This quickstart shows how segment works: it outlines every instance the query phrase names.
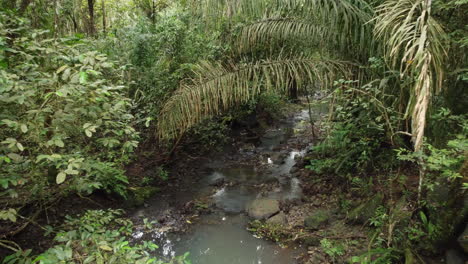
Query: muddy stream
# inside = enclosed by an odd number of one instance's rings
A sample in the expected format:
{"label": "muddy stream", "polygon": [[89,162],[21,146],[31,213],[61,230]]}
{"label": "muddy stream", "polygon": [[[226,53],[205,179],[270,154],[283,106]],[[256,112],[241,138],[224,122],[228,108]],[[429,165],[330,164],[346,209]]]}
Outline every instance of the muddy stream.
{"label": "muddy stream", "polygon": [[[296,263],[295,258],[305,251],[299,246],[281,246],[257,237],[246,229],[249,218],[245,211],[248,204],[255,199],[265,197],[279,200],[282,203],[302,198],[302,192],[299,179],[291,176],[290,171],[293,167],[298,156],[303,156],[309,147],[307,138],[300,137],[300,131],[308,129],[309,115],[308,110],[302,110],[281,121],[274,127],[269,128],[262,137],[254,143],[239,149],[237,154],[247,158],[242,162],[225,162],[231,158],[222,153],[207,158],[203,165],[208,170],[202,170],[196,181],[188,178],[187,188],[181,188],[165,197],[157,196],[151,199],[135,213],[134,217],[141,219],[146,218],[150,220],[159,219],[164,215],[173,214],[174,210],[171,199],[180,204],[189,203],[198,199],[209,199],[210,213],[197,216],[195,220],[183,219],[190,224],[184,231],[172,232],[163,225],[148,234],[137,230],[133,235],[135,240],[142,239],[154,241],[160,248],[158,252],[159,257],[179,256],[189,251],[192,264],[291,264]],[[319,114],[323,114],[323,110],[315,109],[314,115],[317,119]],[[265,191],[262,187],[269,184],[273,187]],[[177,218],[170,221],[176,222]]]}

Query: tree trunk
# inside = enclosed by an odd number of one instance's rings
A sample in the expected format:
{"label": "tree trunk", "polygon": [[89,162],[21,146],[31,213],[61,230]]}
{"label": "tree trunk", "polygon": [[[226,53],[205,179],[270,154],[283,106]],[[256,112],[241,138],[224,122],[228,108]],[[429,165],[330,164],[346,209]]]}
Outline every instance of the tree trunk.
{"label": "tree trunk", "polygon": [[102,19],[103,33],[106,34],[106,19],[105,4],[105,0],[101,0],[102,2],[101,1],[102,5]]}
{"label": "tree trunk", "polygon": [[155,24],[155,19],[156,7],[155,0],[152,0],[152,6],[151,15],[152,23]]}
{"label": "tree trunk", "polygon": [[88,5],[89,19],[89,33],[92,37],[93,36],[95,32],[94,15],[94,0],[87,0]]}

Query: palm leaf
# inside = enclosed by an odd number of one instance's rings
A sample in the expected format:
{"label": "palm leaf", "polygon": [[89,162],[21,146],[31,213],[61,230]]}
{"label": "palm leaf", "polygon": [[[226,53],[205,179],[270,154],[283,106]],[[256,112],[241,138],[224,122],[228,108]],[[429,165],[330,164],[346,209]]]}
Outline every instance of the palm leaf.
{"label": "palm leaf", "polygon": [[209,63],[205,62],[200,64],[194,78],[183,84],[170,100],[164,105],[158,124],[158,134],[163,139],[175,138],[181,135],[191,127],[206,118],[214,116],[248,101],[264,91],[273,91],[278,93],[287,94],[292,80],[296,83],[298,89],[304,89],[311,83],[319,83],[322,87],[326,87],[339,75],[347,74],[345,62],[329,60],[321,60],[306,58],[279,58],[275,60],[264,60],[242,65],[234,64]]}
{"label": "palm leaf", "polygon": [[337,32],[323,25],[306,20],[302,20],[297,18],[287,18],[280,17],[276,18],[271,18],[260,20],[243,27],[241,30],[241,34],[237,40],[237,47],[240,54],[251,51],[251,49],[257,45],[262,45],[270,42],[273,40],[282,41],[292,39],[296,40],[301,39],[305,39],[309,41],[309,44],[314,44],[319,47],[331,47],[335,44],[339,44],[343,45],[347,38],[344,38]]}
{"label": "palm leaf", "polygon": [[432,93],[437,92],[441,90],[444,77],[443,63],[446,56],[446,52],[444,48],[445,34],[442,28],[431,15],[431,0],[389,0],[377,8],[375,35],[383,40],[385,44],[385,56],[387,61],[395,68],[400,68],[402,77],[408,77],[414,79],[414,84],[411,88],[411,96],[408,106],[407,113],[411,113],[412,119],[412,130],[414,147],[415,151],[420,151],[423,144],[424,131],[426,123],[426,116],[427,110],[430,104]]}

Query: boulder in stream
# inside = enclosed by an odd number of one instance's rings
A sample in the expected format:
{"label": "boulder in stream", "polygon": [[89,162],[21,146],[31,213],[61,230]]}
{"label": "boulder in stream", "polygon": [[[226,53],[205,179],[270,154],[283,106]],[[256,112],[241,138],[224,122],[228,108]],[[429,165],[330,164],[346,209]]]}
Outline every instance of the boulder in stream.
{"label": "boulder in stream", "polygon": [[284,212],[281,211],[281,212],[269,218],[266,222],[270,224],[283,225],[285,225],[287,222],[287,218]]}
{"label": "boulder in stream", "polygon": [[266,219],[279,212],[280,210],[278,201],[273,199],[261,198],[263,199],[257,199],[251,202],[247,207],[247,211],[249,216],[257,220],[261,220]]}
{"label": "boulder in stream", "polygon": [[308,229],[315,230],[319,229],[328,223],[331,216],[331,214],[328,210],[322,209],[318,209],[320,210],[317,210],[311,215],[304,219],[304,226]]}

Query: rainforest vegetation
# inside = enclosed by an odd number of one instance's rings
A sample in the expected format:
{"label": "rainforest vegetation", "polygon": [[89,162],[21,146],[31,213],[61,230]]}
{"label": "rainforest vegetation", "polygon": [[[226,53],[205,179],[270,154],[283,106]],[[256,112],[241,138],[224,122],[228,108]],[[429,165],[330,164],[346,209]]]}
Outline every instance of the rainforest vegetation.
{"label": "rainforest vegetation", "polygon": [[[468,187],[468,0],[85,0],[0,0],[0,259],[5,263],[191,263],[189,254],[165,259],[153,253],[158,247],[153,241],[134,241],[129,238],[137,226],[126,214],[151,196],[159,197],[154,187],[162,188],[179,176],[170,172],[180,152],[202,157],[229,142],[230,131],[245,124],[252,115],[272,122],[299,103],[305,108],[316,102],[314,95],[320,92],[329,109],[328,115],[319,122],[319,132],[304,158],[302,167],[308,174],[304,182],[321,179],[336,189],[359,197],[363,202],[381,196],[380,203],[362,225],[369,229],[367,251],[355,253],[346,263],[425,263],[426,257],[443,256],[454,240],[460,255],[468,250],[467,232],[463,234],[468,217],[466,191]],[[324,263],[343,263],[340,245],[323,238],[319,246],[328,256]],[[82,206],[66,217],[58,215],[61,208],[73,207],[74,201],[105,204],[99,208]],[[129,172],[132,164],[151,163],[154,174],[143,176]],[[340,206],[350,218],[353,198],[340,199]],[[145,220],[144,226],[151,229],[152,222]]]}

